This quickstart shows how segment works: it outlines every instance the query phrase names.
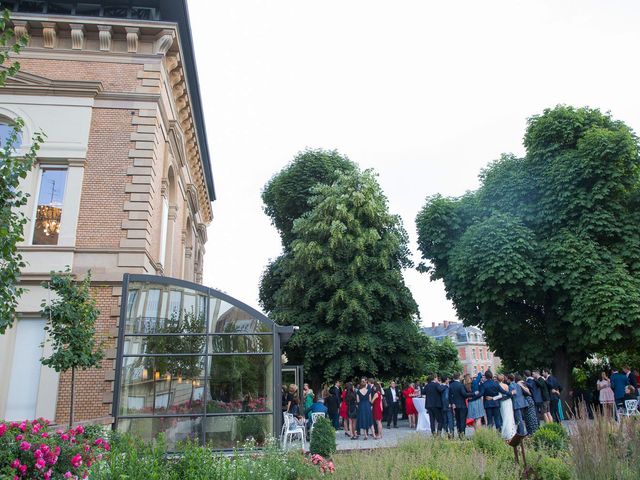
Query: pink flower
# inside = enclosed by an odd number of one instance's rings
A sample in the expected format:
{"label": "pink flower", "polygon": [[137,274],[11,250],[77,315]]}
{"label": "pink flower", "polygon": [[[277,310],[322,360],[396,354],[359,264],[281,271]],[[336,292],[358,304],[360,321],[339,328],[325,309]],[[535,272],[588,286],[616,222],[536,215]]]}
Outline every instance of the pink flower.
{"label": "pink flower", "polygon": [[82,425],[78,425],[75,430],[75,433],[78,434],[83,434],[84,432],[85,431],[83,426]]}
{"label": "pink flower", "polygon": [[43,432],[39,435],[43,438],[48,438],[49,436],[48,432],[44,431],[46,432]]}
{"label": "pink flower", "polygon": [[43,450],[37,449],[34,452],[34,457],[35,459],[39,459],[43,457],[44,455],[42,451]]}
{"label": "pink flower", "polygon": [[16,436],[16,440],[17,442],[22,441],[24,437],[22,437],[24,436],[20,434]]}
{"label": "pink flower", "polygon": [[52,471],[51,467],[44,475],[44,480],[50,480],[53,472]]}
{"label": "pink flower", "polygon": [[6,432],[7,428],[6,424],[2,423],[0,423],[0,437],[2,437],[5,433]]}
{"label": "pink flower", "polygon": [[18,467],[19,472],[23,475],[26,473],[27,469],[27,465],[23,464]]}
{"label": "pink flower", "polygon": [[46,463],[44,459],[42,458],[38,458],[35,464],[35,468],[38,470],[42,470],[46,465]]}
{"label": "pink flower", "polygon": [[79,454],[77,454],[71,459],[71,463],[73,467],[78,468],[81,464],[82,466],[82,456]]}
{"label": "pink flower", "polygon": [[19,446],[20,450],[25,451],[29,450],[31,448],[31,444],[25,441],[22,441]]}
{"label": "pink flower", "polygon": [[58,429],[54,432],[58,435],[59,435],[63,434],[63,430],[62,429]]}
{"label": "pink flower", "polygon": [[22,421],[18,426],[19,429],[23,432],[25,432],[26,428],[26,421]]}
{"label": "pink flower", "polygon": [[65,433],[61,434],[61,439],[64,441],[68,441],[69,439],[69,435]]}
{"label": "pink flower", "polygon": [[99,446],[103,444],[104,440],[102,438],[98,438],[94,441],[94,445]]}
{"label": "pink flower", "polygon": [[11,462],[10,466],[11,468],[16,469],[20,466],[20,462],[19,459],[15,459]]}
{"label": "pink flower", "polygon": [[71,478],[72,476],[71,472],[69,471],[68,471],[64,474],[64,478],[67,479]]}

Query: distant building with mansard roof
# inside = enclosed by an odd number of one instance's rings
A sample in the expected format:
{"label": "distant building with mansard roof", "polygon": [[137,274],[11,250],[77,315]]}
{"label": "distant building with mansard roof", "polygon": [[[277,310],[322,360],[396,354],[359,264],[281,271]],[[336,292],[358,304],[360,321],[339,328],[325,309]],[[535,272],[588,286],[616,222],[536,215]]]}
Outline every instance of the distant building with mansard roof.
{"label": "distant building with mansard roof", "polygon": [[437,325],[434,321],[430,327],[422,327],[421,332],[437,341],[442,341],[446,338],[450,338],[458,351],[459,359],[463,366],[463,373],[475,374],[489,369],[494,372],[501,362],[499,358],[495,356],[488,346],[485,340],[483,331],[476,327],[471,326],[467,327],[460,322],[443,321]]}

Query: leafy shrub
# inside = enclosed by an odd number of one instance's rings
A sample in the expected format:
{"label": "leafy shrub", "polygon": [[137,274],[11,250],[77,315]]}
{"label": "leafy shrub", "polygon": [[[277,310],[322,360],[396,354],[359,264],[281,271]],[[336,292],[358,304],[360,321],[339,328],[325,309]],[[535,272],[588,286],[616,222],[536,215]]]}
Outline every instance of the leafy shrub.
{"label": "leafy shrub", "polygon": [[72,477],[82,478],[86,476],[89,467],[94,463],[100,461],[105,453],[109,451],[110,447],[109,443],[101,437],[96,438],[92,435],[87,433],[82,425],[66,431],[60,429],[54,432],[48,431],[49,421],[41,418],[31,421],[14,422],[8,423],[0,422],[0,478],[41,478],[45,480]]}
{"label": "leafy shrub", "polygon": [[[226,456],[221,453],[212,452],[210,448],[193,442],[180,443],[180,455],[166,456],[166,443],[161,435],[151,445],[137,437],[115,433],[111,439],[112,449],[103,461],[95,464],[90,471],[90,480],[112,480],[116,479],[137,480],[267,480],[309,480],[319,478],[322,464],[315,465],[299,451],[281,452],[274,439],[267,439],[263,448],[258,449],[255,442],[247,442],[239,452],[232,456]],[[325,461],[326,470],[328,474],[334,466]]]}
{"label": "leafy shrub", "polygon": [[411,471],[406,480],[448,480],[448,477],[436,470],[431,469],[427,467],[420,467]]}
{"label": "leafy shrub", "polygon": [[330,457],[336,450],[336,439],[335,430],[329,420],[321,417],[316,420],[311,434],[310,449],[311,454],[318,454],[324,457]]}
{"label": "leafy shrub", "polygon": [[504,457],[509,456],[511,452],[511,448],[506,444],[497,430],[490,428],[481,428],[475,432],[472,438],[472,442],[477,449],[489,456]]}
{"label": "leafy shrub", "polygon": [[101,480],[124,479],[132,480],[153,479],[164,479],[169,478],[165,462],[166,447],[164,438],[161,434],[155,442],[148,444],[138,437],[113,432],[110,438],[111,449],[108,455],[104,456],[103,461],[95,464],[91,470],[90,475],[91,480]]}
{"label": "leafy shrub", "polygon": [[562,438],[566,440],[568,440],[569,436],[567,430],[559,423],[554,423],[545,423],[541,425],[539,429],[544,430],[552,431],[556,433]]}
{"label": "leafy shrub", "polygon": [[266,437],[266,423],[267,419],[262,416],[248,415],[246,416],[241,416],[238,421],[238,436],[239,440],[250,439],[254,439],[258,445],[264,444]]}
{"label": "leafy shrub", "polygon": [[562,426],[554,423],[551,423],[542,425],[532,436],[533,445],[536,450],[542,450],[553,456],[556,456],[568,449],[568,435]]}
{"label": "leafy shrub", "polygon": [[535,480],[571,480],[572,476],[572,471],[569,465],[568,465],[563,461],[559,459],[546,456],[541,456],[538,461],[532,464],[530,479]]}

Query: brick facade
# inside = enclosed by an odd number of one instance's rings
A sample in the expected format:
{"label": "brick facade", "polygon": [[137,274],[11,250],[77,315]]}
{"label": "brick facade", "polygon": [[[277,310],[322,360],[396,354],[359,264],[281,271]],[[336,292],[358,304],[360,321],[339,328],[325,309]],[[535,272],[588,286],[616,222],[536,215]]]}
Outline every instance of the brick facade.
{"label": "brick facade", "polygon": [[[47,48],[40,30],[34,30],[30,45],[21,55],[21,76],[14,84],[10,83],[2,93],[28,94],[46,99],[56,90],[62,91],[82,108],[90,108],[86,155],[82,158],[59,158],[56,163],[82,169],[79,202],[74,245],[32,248],[27,242],[25,251],[38,255],[66,255],[74,274],[81,278],[91,269],[92,289],[100,314],[95,328],[106,355],[100,368],[76,372],[74,420],[107,423],[112,412],[114,373],[123,273],[140,273],[167,275],[192,281],[201,281],[203,262],[195,263],[203,255],[207,226],[212,218],[211,207],[189,95],[176,33],[170,29],[144,25],[134,44],[122,31],[132,27],[119,24],[113,27],[107,51],[97,39],[80,45],[93,50],[73,53],[67,39]],[[56,423],[68,422],[71,372],[64,372],[57,379]],[[36,268],[24,276],[23,285],[37,285],[51,269],[64,270],[64,263],[40,271]],[[38,315],[34,307],[24,307],[21,315]],[[19,20],[18,28],[28,29],[30,20]],[[92,95],[91,103],[73,100],[74,96],[85,98]],[[55,116],[55,102],[43,101]],[[161,259],[161,243],[166,243],[166,257]],[[71,210],[64,207],[62,223],[71,221],[64,213]],[[58,82],[54,89],[48,82]],[[32,20],[35,29],[40,23]],[[161,230],[166,220],[166,231]]]}

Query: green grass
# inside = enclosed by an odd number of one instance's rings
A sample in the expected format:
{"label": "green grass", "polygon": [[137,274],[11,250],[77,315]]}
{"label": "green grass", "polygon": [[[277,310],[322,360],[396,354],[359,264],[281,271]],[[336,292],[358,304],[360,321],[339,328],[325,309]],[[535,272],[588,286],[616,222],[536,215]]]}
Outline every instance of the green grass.
{"label": "green grass", "polygon": [[[360,451],[334,455],[336,469],[335,479],[347,479],[392,478],[400,480],[407,478],[416,468],[425,467],[443,474],[448,480],[515,480],[520,478],[520,470],[515,466],[513,454],[496,433],[488,430],[482,433],[483,444],[478,446],[478,442],[424,438],[418,435],[408,439],[395,448]],[[491,437],[490,442],[486,437]]]}

